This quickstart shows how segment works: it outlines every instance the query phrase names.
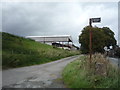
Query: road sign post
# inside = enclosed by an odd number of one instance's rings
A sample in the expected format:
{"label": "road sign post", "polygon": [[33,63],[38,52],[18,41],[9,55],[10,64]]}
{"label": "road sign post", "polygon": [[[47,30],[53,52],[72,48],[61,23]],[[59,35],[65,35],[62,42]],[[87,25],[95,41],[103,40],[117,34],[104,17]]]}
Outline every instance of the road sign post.
{"label": "road sign post", "polygon": [[91,64],[92,54],[92,29],[91,31],[92,27],[92,23],[94,23],[101,22],[101,18],[90,18],[89,21],[90,30],[89,31],[89,44],[90,42],[89,47],[90,59],[89,64],[90,62],[90,66],[91,68]]}
{"label": "road sign post", "polygon": [[92,29],[91,31],[92,23],[92,19],[90,19],[89,22],[90,27],[89,34],[89,42],[90,40],[89,44],[90,42],[89,47],[90,59],[90,65],[91,63],[92,51]]}

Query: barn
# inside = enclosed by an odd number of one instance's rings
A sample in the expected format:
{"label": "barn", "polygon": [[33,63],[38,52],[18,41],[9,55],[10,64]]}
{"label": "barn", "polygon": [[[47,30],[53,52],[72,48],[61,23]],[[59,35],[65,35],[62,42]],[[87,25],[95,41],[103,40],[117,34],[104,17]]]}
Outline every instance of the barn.
{"label": "barn", "polygon": [[47,44],[52,45],[56,47],[70,50],[77,50],[78,48],[77,49],[73,43],[72,38],[70,35],[53,35],[51,36],[26,36],[26,38],[29,38],[38,42],[44,43]]}

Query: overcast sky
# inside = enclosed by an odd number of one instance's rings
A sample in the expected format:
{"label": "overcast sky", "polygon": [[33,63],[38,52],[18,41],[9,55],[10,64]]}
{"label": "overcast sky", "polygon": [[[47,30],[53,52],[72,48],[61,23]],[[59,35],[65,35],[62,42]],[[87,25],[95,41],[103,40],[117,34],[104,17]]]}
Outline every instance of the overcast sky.
{"label": "overcast sky", "polygon": [[10,3],[3,3],[2,11],[2,29],[4,32],[8,32],[16,35],[23,36],[34,36],[53,35],[71,35],[73,39],[74,44],[78,46],[79,46],[78,40],[78,36],[81,34],[81,30],[86,26],[89,24],[89,18],[94,17],[101,17],[101,23],[94,23],[93,26],[103,27],[106,26],[110,28],[115,34],[115,38],[118,39],[118,3],[116,2],[102,2],[104,3],[97,2],[99,3],[92,2],[86,3],[88,2],[81,2],[83,3],[78,2],[74,3],[70,2],[65,3],[63,2],[59,3],[61,2],[54,3],[56,2],[33,2],[35,3],[26,2],[20,3],[22,2],[14,3],[16,2],[12,3],[8,2]]}

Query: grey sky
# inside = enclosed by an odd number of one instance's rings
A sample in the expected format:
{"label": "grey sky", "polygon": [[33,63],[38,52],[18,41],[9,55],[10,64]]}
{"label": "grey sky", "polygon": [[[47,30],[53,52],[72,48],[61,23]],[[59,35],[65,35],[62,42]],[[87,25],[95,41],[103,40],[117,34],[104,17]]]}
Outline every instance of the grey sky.
{"label": "grey sky", "polygon": [[118,8],[118,15],[119,13],[118,20],[118,44],[120,47],[120,3],[119,1]]}
{"label": "grey sky", "polygon": [[79,46],[78,39],[79,34],[80,36],[81,31],[84,27],[88,25],[88,22],[89,18],[94,17],[101,17],[102,20],[101,23],[96,23],[92,25],[95,26],[95,25],[99,27],[107,26],[114,31],[115,35],[115,38],[118,39],[118,3],[112,3],[114,2],[108,3],[110,2],[98,3],[90,3],[92,2],[86,3],[88,2],[80,3],[81,2],[73,3],[68,3],[61,2],[63,3],[57,2],[59,3],[51,2],[44,2],[46,3],[38,2],[31,3],[29,2],[23,3],[17,2],[19,3],[13,3],[8,2],[10,3],[3,3],[3,6],[2,11],[3,9],[2,15],[3,13],[2,22],[2,27],[3,31],[7,32],[21,36],[28,36],[33,35],[31,36],[52,35],[71,35],[73,39],[74,44]]}

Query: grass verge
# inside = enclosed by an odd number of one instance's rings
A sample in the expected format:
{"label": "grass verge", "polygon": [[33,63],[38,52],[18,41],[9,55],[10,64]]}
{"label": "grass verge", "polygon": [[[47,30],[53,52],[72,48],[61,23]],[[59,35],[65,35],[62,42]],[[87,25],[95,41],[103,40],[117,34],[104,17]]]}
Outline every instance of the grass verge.
{"label": "grass verge", "polygon": [[93,55],[91,64],[91,68],[90,68],[88,59],[89,60],[88,56],[82,56],[77,60],[72,62],[65,67],[62,74],[64,82],[67,86],[69,88],[116,88],[120,87],[119,82],[120,75],[119,77],[118,73],[118,69],[112,66],[103,56],[104,55],[97,54],[95,55]]}

